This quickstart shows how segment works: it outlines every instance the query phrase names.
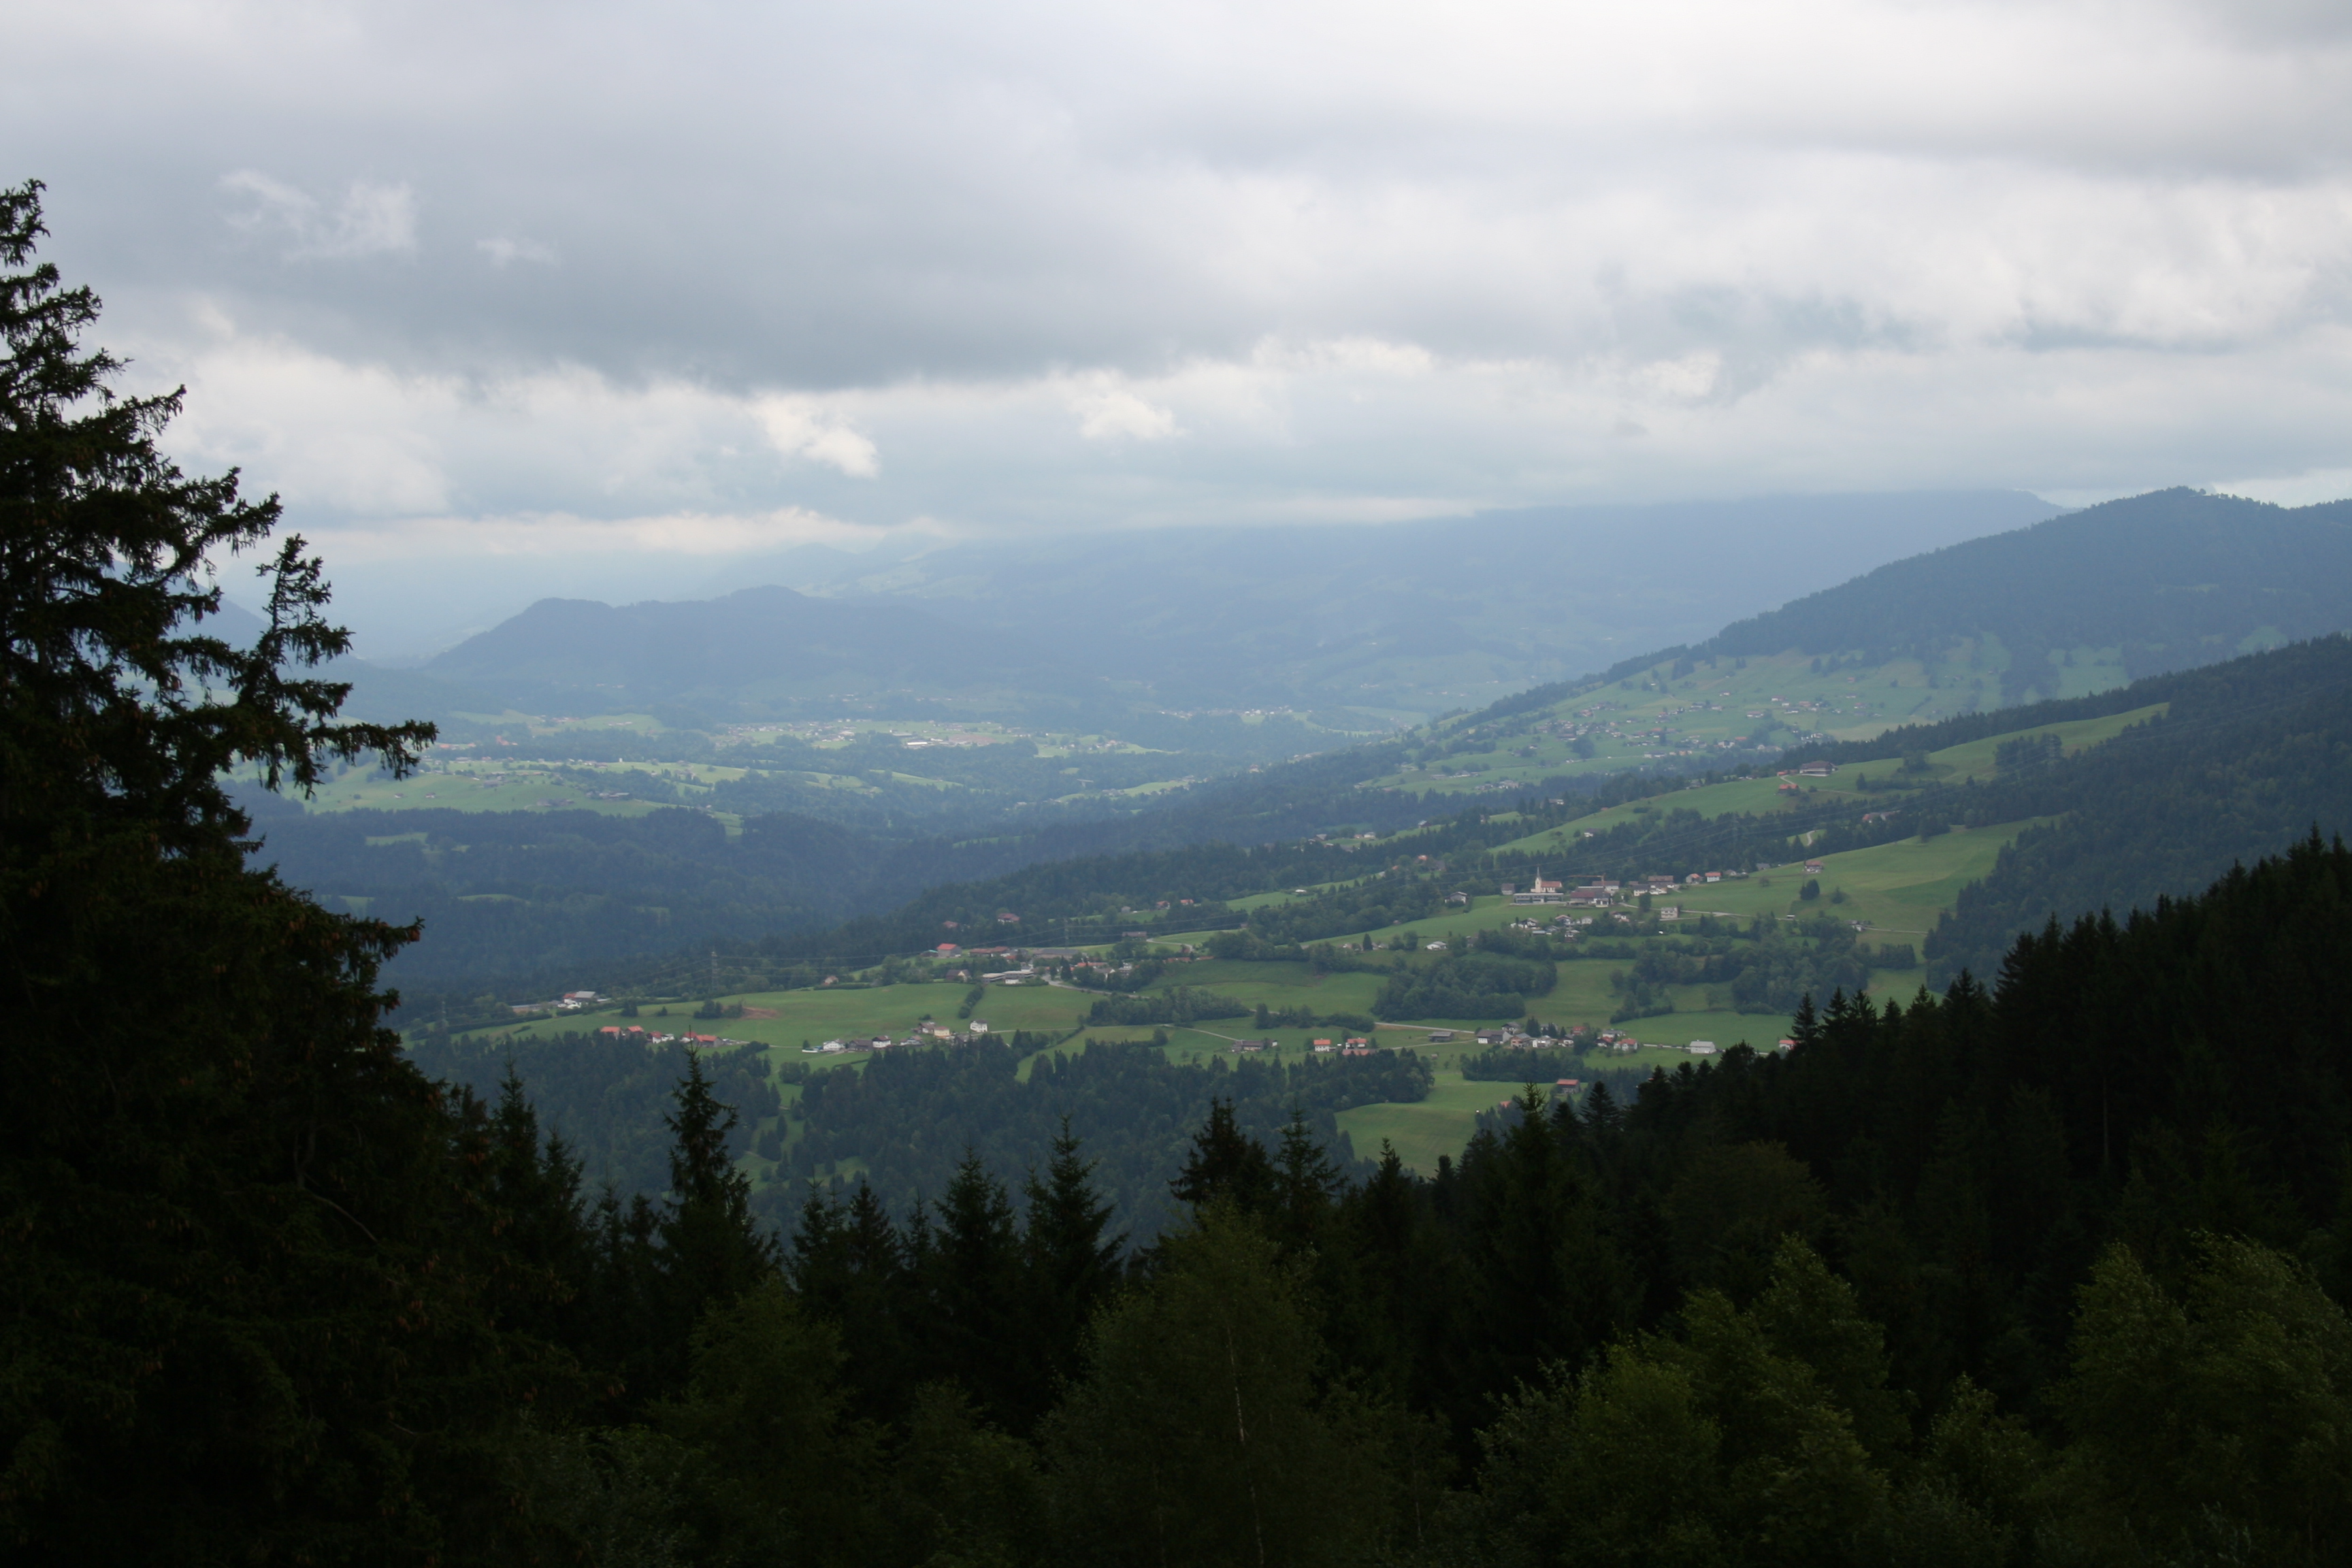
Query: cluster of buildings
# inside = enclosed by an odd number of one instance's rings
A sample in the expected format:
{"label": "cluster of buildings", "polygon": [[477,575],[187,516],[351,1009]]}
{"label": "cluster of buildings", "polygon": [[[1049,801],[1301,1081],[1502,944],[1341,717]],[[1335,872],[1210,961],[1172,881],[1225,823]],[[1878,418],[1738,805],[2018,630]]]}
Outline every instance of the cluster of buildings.
{"label": "cluster of buildings", "polygon": [[[1531,1050],[1549,1048],[1574,1049],[1582,1042],[1588,1049],[1617,1054],[1631,1054],[1644,1047],[1635,1037],[1611,1028],[1591,1032],[1587,1026],[1580,1026],[1568,1037],[1532,1036],[1514,1027],[1495,1027],[1476,1031],[1473,1038],[1481,1047]],[[1696,1054],[1713,1054],[1717,1047],[1710,1042],[1695,1042],[1688,1048]]]}
{"label": "cluster of buildings", "polygon": [[905,1037],[895,1037],[884,1033],[873,1037],[853,1036],[803,1047],[803,1054],[836,1054],[857,1051],[881,1051],[929,1044],[968,1047],[992,1037],[991,1026],[984,1020],[974,1018],[960,1030],[929,1019],[919,1023]]}
{"label": "cluster of buildings", "polygon": [[601,1037],[627,1040],[651,1047],[681,1043],[694,1048],[742,1047],[754,1042],[701,1034],[653,1032],[637,1026],[605,1026],[596,1032]]}
{"label": "cluster of buildings", "polygon": [[510,1012],[518,1016],[537,1013],[573,1013],[605,1003],[609,999],[593,991],[569,991],[559,999],[510,1005]]}
{"label": "cluster of buildings", "polygon": [[1738,869],[1712,869],[1689,872],[1680,877],[1659,873],[1629,882],[1593,877],[1579,887],[1570,888],[1563,881],[1538,877],[1524,889],[1512,883],[1503,883],[1498,890],[1516,905],[1562,903],[1571,907],[1605,907],[1643,893],[1655,894],[1673,892],[1679,888],[1705,886],[1746,877],[1748,872]]}
{"label": "cluster of buildings", "polygon": [[[1347,1057],[1368,1057],[1386,1047],[1378,1046],[1368,1037],[1335,1038],[1316,1038],[1311,1041],[1311,1048],[1314,1054]],[[1277,1042],[1272,1039],[1244,1038],[1234,1041],[1230,1048],[1231,1054],[1259,1054],[1277,1049]]]}

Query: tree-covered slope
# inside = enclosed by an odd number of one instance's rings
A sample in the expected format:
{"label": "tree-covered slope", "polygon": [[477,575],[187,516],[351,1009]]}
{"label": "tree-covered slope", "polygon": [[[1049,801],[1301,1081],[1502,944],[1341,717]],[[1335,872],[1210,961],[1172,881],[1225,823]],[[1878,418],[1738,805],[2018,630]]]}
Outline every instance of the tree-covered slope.
{"label": "tree-covered slope", "polygon": [[2293,509],[2178,488],[2099,505],[2028,527],[1901,561],[1731,626],[1692,651],[1695,657],[1762,655],[1794,648],[1822,654],[1862,653],[1867,660],[1925,657],[1962,638],[1997,637],[2011,656],[2002,691],[2011,700],[2048,679],[2047,656],[2053,650],[2118,647],[2133,678],[2230,658],[2251,635],[2305,638],[2352,626],[2352,500]]}
{"label": "tree-covered slope", "polygon": [[1934,975],[1942,981],[1964,966],[1984,971],[2021,931],[2099,911],[2152,908],[2160,898],[2184,896],[2242,864],[2281,852],[2316,826],[2333,833],[2352,823],[2352,640],[2336,637],[2146,684],[2165,689],[2169,711],[2099,747],[2021,773],[1985,787],[1969,811],[1990,821],[2052,816],[2005,848],[1990,877],[1966,889],[1927,942]]}
{"label": "tree-covered slope", "polygon": [[1873,684],[1871,672],[1905,660],[1930,670],[1958,652],[1998,688],[1969,701],[1987,706],[2059,695],[2070,657],[2082,652],[2112,658],[2117,682],[2219,661],[2254,647],[2352,628],[2352,500],[2292,509],[2179,488],[2121,500],[1902,560],[1727,626],[1706,641],[1663,648],[1617,663],[1594,677],[1534,688],[1497,701],[1469,722],[1536,713],[1622,679],[1669,666],[1677,683],[1696,666],[1800,652],[1818,656]]}

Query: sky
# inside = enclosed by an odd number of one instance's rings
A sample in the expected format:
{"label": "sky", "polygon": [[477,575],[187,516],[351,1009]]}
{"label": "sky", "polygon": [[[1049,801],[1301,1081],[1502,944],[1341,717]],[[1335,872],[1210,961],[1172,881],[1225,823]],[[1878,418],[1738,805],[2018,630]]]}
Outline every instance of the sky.
{"label": "sky", "polygon": [[1368,524],[1524,506],[1937,488],[2020,488],[2069,505],[2182,483],[2297,504],[2352,493],[2352,6],[2320,0],[1545,4],[698,3],[37,0],[14,8],[0,78],[0,180],[46,180],[51,258],[106,298],[101,339],[133,361],[127,385],[189,388],[174,455],[277,492],[341,576],[428,585],[461,576],[640,598],[708,582],[716,564],[807,541],[851,546],[1196,523]]}

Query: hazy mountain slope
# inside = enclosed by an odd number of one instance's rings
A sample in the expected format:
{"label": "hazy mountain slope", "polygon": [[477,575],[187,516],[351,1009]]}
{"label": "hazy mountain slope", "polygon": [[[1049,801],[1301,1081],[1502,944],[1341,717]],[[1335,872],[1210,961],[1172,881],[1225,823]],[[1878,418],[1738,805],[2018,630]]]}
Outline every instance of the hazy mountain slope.
{"label": "hazy mountain slope", "polygon": [[2016,531],[1972,541],[1896,563],[1729,627],[1691,651],[1693,658],[1773,654],[1792,648],[1821,654],[1860,653],[1866,662],[1929,658],[1964,639],[1998,638],[2009,655],[2001,690],[2010,700],[2047,686],[2052,651],[2116,648],[2131,679],[2232,657],[2251,637],[2286,640],[2352,626],[2352,500],[2294,509],[2175,489],[2104,504]]}
{"label": "hazy mountain slope", "polygon": [[660,701],[703,701],[724,705],[830,695],[920,697],[1008,687],[1074,697],[1090,683],[1078,666],[1024,637],[974,626],[932,609],[814,599],[782,587],[766,585],[710,601],[612,605],[580,600],[549,599],[435,658],[425,668],[433,677],[478,685],[524,707],[641,708]]}
{"label": "hazy mountain slope", "polygon": [[1426,713],[1477,705],[1510,689],[1597,668],[1640,649],[1690,640],[1855,566],[2047,518],[2058,509],[2018,491],[1785,497],[1641,506],[1539,509],[1384,527],[1160,530],[1020,546],[966,543],[836,579],[825,593],[921,599],[1011,632],[1034,628],[1046,612],[1055,633],[1167,704],[1201,706],[1326,705]]}
{"label": "hazy mountain slope", "polygon": [[471,684],[528,709],[693,700],[724,715],[834,700],[914,710],[944,696],[987,697],[998,710],[1082,711],[1090,724],[1168,710],[1294,708],[1350,729],[1478,704],[1530,683],[1589,671],[1635,649],[1695,639],[1847,569],[2050,516],[2054,508],[2015,491],[1786,498],[1642,507],[1554,509],[1379,527],[1174,529],[945,546],[908,559],[895,551],[862,557],[814,546],[740,565],[733,582],[778,584],[700,601],[613,605],[550,598],[429,660],[431,676]]}
{"label": "hazy mountain slope", "polygon": [[[1845,725],[1818,724],[1828,734],[1869,736],[1887,724],[2099,690],[2157,673],[2213,663],[2253,649],[2352,627],[2352,500],[2294,509],[2177,489],[2119,500],[1893,563],[1729,626],[1705,641],[1660,647],[1579,679],[1541,685],[1503,699],[1454,724],[1454,731],[1484,726],[1502,740],[1539,727],[1612,683],[1660,693],[1721,685],[1724,673],[1773,659],[1773,689],[1812,682],[1811,697],[1901,688],[1907,695],[1859,704]],[[1864,708],[1880,715],[1875,725],[1860,721]]]}

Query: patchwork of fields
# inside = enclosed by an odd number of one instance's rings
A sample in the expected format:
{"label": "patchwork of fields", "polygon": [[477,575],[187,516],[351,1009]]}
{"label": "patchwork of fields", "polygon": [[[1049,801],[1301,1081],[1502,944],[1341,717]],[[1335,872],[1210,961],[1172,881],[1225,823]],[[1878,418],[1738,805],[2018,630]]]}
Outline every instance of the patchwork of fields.
{"label": "patchwork of fields", "polygon": [[[1024,1030],[1070,1052],[1097,1038],[1133,1040],[1152,1033],[1149,1026],[1087,1027],[1086,1018],[1099,992],[1042,981],[989,985],[975,1002],[965,982],[942,980],[731,994],[718,999],[742,1016],[697,1021],[692,1000],[641,1007],[632,1022],[656,1032],[704,1035],[767,1046],[774,1059],[854,1072],[869,1057],[862,1050],[803,1056],[803,1046],[835,1039],[905,1038],[928,1019],[961,1028],[974,1014],[1000,1037]],[[1917,943],[1963,888],[1990,871],[2001,849],[2031,823],[2019,822],[1915,837],[1822,857],[1817,875],[1793,864],[1656,895],[1653,903],[1678,907],[1680,920],[1657,923],[1660,937],[1691,932],[1703,915],[1748,923],[1832,915],[1873,943]],[[1278,1056],[1293,1058],[1351,1030],[1333,1025],[1258,1027],[1255,1009],[1369,1016],[1387,977],[1381,972],[1317,972],[1307,963],[1180,958],[1185,943],[1204,944],[1207,931],[1158,936],[1151,950],[1174,961],[1151,991],[1183,985],[1212,991],[1247,1011],[1164,1029],[1162,1048],[1172,1060],[1200,1060],[1229,1052],[1239,1037],[1270,1039]],[[1415,1169],[1432,1170],[1437,1154],[1459,1150],[1479,1113],[1507,1097],[1508,1085],[1463,1079],[1458,1069],[1479,1020],[1433,1017],[1381,1023],[1373,1037],[1381,1046],[1422,1051],[1436,1069],[1436,1089],[1422,1102],[1355,1107],[1340,1120],[1360,1151],[1389,1140]],[[1696,984],[1665,988],[1672,1009],[1622,1025],[1643,1046],[1636,1054],[1590,1057],[1591,1068],[1670,1067],[1691,1060],[1685,1048],[1696,1041],[1769,1047],[1790,1027],[1786,1015],[1732,1010],[1720,990]],[[1693,810],[1703,819],[1792,807],[1776,779],[1736,780],[1618,806],[1505,846],[1537,854],[1559,847],[1565,870],[1580,837],[1662,810]],[[1489,893],[1425,920],[1336,936],[1339,946],[1389,955],[1381,963],[1424,962],[1435,948],[1460,952],[1473,936],[1531,917],[1548,923],[1558,906],[1520,907]],[[1528,1003],[1530,1016],[1560,1028],[1604,1026],[1622,1003],[1624,958],[1562,957],[1552,991]],[[1908,764],[1895,757],[1806,782],[1807,793],[1887,790],[1893,805],[1906,784],[1991,775],[2000,737],[1950,748]],[[2048,728],[2069,752],[2095,744],[2162,710],[2148,709]],[[525,1037],[619,1022],[613,1009],[481,1032]],[[1921,982],[1918,969],[1872,969],[1866,984],[1871,994],[1905,1000]],[[1273,891],[1233,901],[1241,910],[1286,903],[1325,889]],[[1612,911],[1601,911],[1586,940],[1621,932],[1642,942]],[[1532,1071],[1576,1076],[1565,1053]],[[1448,1028],[1455,1038],[1433,1043],[1430,1033]],[[1808,881],[1818,884],[1814,900],[1801,896]]]}

